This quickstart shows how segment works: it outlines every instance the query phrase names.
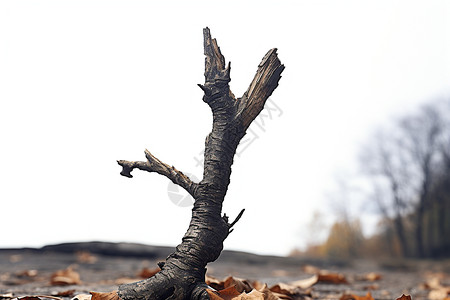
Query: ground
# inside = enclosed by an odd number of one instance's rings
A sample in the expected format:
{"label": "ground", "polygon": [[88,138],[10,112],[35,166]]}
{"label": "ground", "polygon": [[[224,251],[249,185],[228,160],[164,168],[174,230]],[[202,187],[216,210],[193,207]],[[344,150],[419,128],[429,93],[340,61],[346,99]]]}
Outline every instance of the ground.
{"label": "ground", "polygon": [[[46,247],[39,249],[0,249],[0,299],[10,293],[15,297],[35,295],[57,295],[61,298],[69,299],[78,294],[90,293],[90,291],[105,292],[116,290],[119,284],[142,279],[142,271],[156,268],[157,262],[162,261],[173,249],[169,247],[156,247],[132,244],[90,243],[76,243]],[[441,286],[450,286],[450,261],[413,261],[381,259],[345,261],[328,261],[312,259],[285,257],[261,256],[240,252],[224,251],[218,261],[209,265],[207,275],[222,279],[231,276],[267,283],[269,287],[280,282],[287,283],[312,277],[312,273],[325,270],[343,275],[347,282],[343,284],[335,284],[320,282],[305,291],[312,299],[339,299],[345,292],[361,296],[366,295],[369,290],[375,299],[395,299],[403,294],[410,294],[413,300],[430,298],[430,284],[424,284],[438,280]],[[70,267],[80,276],[80,283],[60,286],[51,280],[53,274],[58,270],[63,270]]]}

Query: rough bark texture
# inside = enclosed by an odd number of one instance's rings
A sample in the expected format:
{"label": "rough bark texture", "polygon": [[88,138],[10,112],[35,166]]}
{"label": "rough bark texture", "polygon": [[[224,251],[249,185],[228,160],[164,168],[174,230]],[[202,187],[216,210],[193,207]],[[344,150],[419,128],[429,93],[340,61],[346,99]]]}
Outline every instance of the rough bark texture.
{"label": "rough bark texture", "polygon": [[204,38],[205,70],[205,83],[199,86],[204,92],[203,101],[210,106],[213,116],[212,132],[206,137],[205,146],[203,179],[198,183],[194,183],[183,173],[159,160],[146,149],[145,153],[147,161],[132,162],[123,160],[117,161],[123,168],[121,175],[132,178],[131,171],[136,168],[150,172],[155,172],[165,176],[188,191],[195,200],[190,225],[182,240],[174,252],[160,266],[162,270],[147,280],[120,286],[118,293],[121,300],[138,299],[209,299],[204,281],[207,263],[214,261],[218,258],[223,248],[223,242],[231,231],[233,226],[243,213],[241,212],[234,222],[229,223],[227,216],[221,214],[223,201],[230,181],[231,168],[236,149],[246,130],[262,109],[267,99],[278,85],[280,75],[284,69],[277,56],[276,49],[271,49],[265,56],[259,66],[256,74],[248,89],[241,98],[236,99],[229,87],[230,77],[230,63],[226,64],[216,40],[211,38],[209,28],[203,30]]}

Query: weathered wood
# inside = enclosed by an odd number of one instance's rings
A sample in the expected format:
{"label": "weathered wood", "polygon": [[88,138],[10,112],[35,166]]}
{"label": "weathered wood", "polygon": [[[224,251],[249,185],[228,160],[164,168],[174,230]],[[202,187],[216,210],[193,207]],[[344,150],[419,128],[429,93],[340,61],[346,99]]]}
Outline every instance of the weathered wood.
{"label": "weathered wood", "polygon": [[123,167],[121,175],[132,178],[131,171],[136,168],[146,171],[160,173],[187,190],[195,200],[190,225],[180,244],[161,266],[163,270],[147,280],[120,286],[118,293],[121,300],[142,299],[209,299],[204,281],[207,264],[217,259],[223,248],[223,242],[231,231],[233,226],[242,215],[243,210],[234,221],[229,224],[227,215],[221,216],[222,205],[230,180],[231,168],[236,149],[247,128],[263,108],[266,101],[278,84],[284,66],[280,63],[275,49],[270,50],[263,59],[253,80],[243,97],[236,99],[229,87],[231,66],[226,64],[216,40],[211,37],[209,29],[203,29],[204,39],[205,67],[205,83],[198,86],[204,91],[203,101],[210,106],[213,116],[212,132],[206,137],[205,146],[203,179],[197,184],[192,182],[186,175],[159,160],[146,150],[146,162],[117,161]]}

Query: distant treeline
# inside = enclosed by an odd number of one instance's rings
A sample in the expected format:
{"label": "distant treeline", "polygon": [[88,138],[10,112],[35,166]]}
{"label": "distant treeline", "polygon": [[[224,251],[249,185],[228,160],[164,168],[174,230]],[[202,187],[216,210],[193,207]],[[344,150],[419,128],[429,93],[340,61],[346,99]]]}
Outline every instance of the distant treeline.
{"label": "distant treeline", "polygon": [[380,255],[395,257],[437,258],[450,257],[450,101],[446,99],[422,106],[415,112],[394,121],[392,126],[379,130],[361,151],[360,165],[366,179],[364,189],[365,203],[380,215],[378,233],[370,237],[364,237],[362,233],[359,217],[343,217],[331,227],[327,240],[322,245],[312,245],[302,254],[312,256],[329,256],[345,258]]}

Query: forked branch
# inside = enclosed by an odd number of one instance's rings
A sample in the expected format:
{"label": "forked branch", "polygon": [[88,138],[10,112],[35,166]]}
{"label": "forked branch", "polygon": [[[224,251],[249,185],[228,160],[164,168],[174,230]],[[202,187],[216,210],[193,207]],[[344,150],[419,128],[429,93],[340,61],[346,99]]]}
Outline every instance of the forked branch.
{"label": "forked branch", "polygon": [[123,170],[119,173],[124,177],[132,178],[131,172],[136,168],[145,171],[151,172],[155,172],[168,178],[175,184],[179,185],[185,189],[188,193],[195,197],[195,193],[197,185],[198,184],[194,182],[187,176],[173,166],[170,166],[162,162],[157,158],[153,155],[146,149],[145,154],[147,161],[135,161],[117,160],[118,164],[122,166]]}

